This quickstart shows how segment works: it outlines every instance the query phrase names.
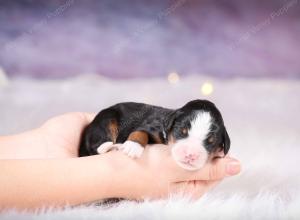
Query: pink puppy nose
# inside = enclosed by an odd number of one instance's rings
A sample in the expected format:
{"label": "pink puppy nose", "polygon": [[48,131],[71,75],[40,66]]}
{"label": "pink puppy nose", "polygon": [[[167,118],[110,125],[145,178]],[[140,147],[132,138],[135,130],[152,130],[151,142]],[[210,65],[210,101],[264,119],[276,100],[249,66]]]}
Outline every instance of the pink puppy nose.
{"label": "pink puppy nose", "polygon": [[206,163],[208,156],[206,149],[200,144],[188,143],[182,143],[178,142],[172,149],[172,156],[180,167],[181,167],[188,170],[196,170],[201,168]]}
{"label": "pink puppy nose", "polygon": [[183,162],[191,164],[197,162],[201,161],[200,160],[204,159],[205,155],[205,152],[201,151],[201,148],[195,146],[195,147],[188,146],[184,145],[180,145],[174,149],[175,154],[179,157],[177,158]]}
{"label": "pink puppy nose", "polygon": [[189,147],[191,148],[186,148],[184,154],[184,158],[186,162],[192,162],[199,159],[201,152],[200,153],[199,149],[195,148],[193,148]]}
{"label": "pink puppy nose", "polygon": [[194,147],[181,146],[177,151],[180,156],[184,162],[189,163],[191,163],[199,159],[201,154],[200,150],[198,148]]}
{"label": "pink puppy nose", "polygon": [[193,161],[198,159],[199,157],[199,153],[197,154],[192,154],[190,153],[185,155],[185,159],[188,160]]}

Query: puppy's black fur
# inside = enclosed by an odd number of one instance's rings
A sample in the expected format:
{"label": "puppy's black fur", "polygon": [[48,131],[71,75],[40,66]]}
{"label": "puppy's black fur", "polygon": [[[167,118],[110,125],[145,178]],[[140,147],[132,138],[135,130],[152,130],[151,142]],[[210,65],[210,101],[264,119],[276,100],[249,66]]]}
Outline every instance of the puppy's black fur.
{"label": "puppy's black fur", "polygon": [[[89,125],[85,129],[82,136],[79,152],[79,156],[87,156],[97,154],[97,148],[104,142],[124,143],[127,139],[140,143],[143,147],[147,144],[161,143],[168,144],[170,140],[175,141],[189,136],[187,130],[191,127],[191,122],[196,115],[196,111],[200,110],[209,112],[213,120],[212,126],[209,134],[204,144],[207,151],[210,153],[221,150],[226,154],[229,150],[230,146],[230,139],[227,132],[220,112],[212,102],[205,100],[195,100],[188,103],[181,108],[175,110],[141,103],[128,102],[117,104],[101,111]],[[137,131],[142,132],[130,135]],[[145,139],[145,133],[147,137]]]}

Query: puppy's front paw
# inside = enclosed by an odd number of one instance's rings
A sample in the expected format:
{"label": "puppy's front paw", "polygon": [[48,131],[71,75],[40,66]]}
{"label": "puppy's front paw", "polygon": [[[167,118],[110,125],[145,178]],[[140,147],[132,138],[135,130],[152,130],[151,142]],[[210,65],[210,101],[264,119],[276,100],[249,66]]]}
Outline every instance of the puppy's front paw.
{"label": "puppy's front paw", "polygon": [[138,158],[141,157],[142,153],[143,153],[144,149],[139,143],[132,141],[127,141],[125,142],[121,145],[121,147],[122,151],[130,157],[134,158]]}
{"label": "puppy's front paw", "polygon": [[98,154],[102,154],[107,152],[114,148],[115,148],[113,144],[113,142],[105,142],[101,144],[97,149]]}

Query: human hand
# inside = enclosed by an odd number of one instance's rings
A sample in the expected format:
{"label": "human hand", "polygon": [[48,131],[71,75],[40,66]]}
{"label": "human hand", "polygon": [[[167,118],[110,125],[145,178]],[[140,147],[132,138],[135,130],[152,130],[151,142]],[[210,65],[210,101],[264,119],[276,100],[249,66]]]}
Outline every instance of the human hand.
{"label": "human hand", "polygon": [[[147,146],[141,158],[134,160],[122,154],[116,155],[111,159],[117,163],[124,158],[126,164],[122,164],[123,168],[125,166],[132,167],[131,171],[133,176],[140,176],[139,186],[135,185],[135,189],[125,192],[124,198],[132,198],[136,199],[151,198],[165,198],[171,194],[178,193],[190,196],[195,199],[200,197],[223,180],[227,176],[239,174],[241,166],[239,161],[229,157],[221,158],[215,160],[205,165],[201,170],[195,171],[184,170],[177,165],[171,155],[171,148],[161,144],[155,144],[157,145]],[[95,114],[77,112],[75,113],[69,113],[52,118],[45,122],[38,130],[47,149],[48,157],[78,157],[78,150],[81,134],[83,130],[93,119]],[[130,186],[133,186],[131,179],[127,178]],[[132,163],[139,166],[128,166]],[[138,170],[132,169],[138,167]]]}
{"label": "human hand", "polygon": [[[233,158],[228,157],[215,159],[211,162],[206,164],[201,170],[193,171],[185,170],[177,165],[171,155],[171,148],[164,145],[156,144],[157,145],[147,146],[141,158],[134,160],[125,159],[127,164],[121,164],[120,169],[125,168],[126,167],[132,171],[130,176],[124,184],[128,184],[129,190],[127,190],[123,196],[126,198],[137,199],[143,199],[147,198],[152,199],[166,198],[171,194],[178,194],[188,195],[195,199],[199,198],[208,191],[219,183],[226,177],[236,175],[240,172],[241,166],[239,161]],[[119,155],[118,158],[121,159],[122,155]]]}
{"label": "human hand", "polygon": [[44,146],[47,149],[49,157],[78,157],[78,150],[79,148],[81,135],[85,127],[92,121],[96,114],[91,113],[77,112],[71,112],[73,113],[68,113],[54,117],[46,121],[38,130],[41,140],[45,143],[40,146]]}

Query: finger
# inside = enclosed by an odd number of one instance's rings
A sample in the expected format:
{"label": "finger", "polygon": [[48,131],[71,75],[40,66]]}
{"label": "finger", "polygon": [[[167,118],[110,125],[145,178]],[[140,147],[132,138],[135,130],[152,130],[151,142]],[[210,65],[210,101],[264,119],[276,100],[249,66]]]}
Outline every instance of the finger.
{"label": "finger", "polygon": [[[223,158],[220,158],[206,164],[204,167],[197,171],[191,171],[189,172],[185,171],[184,180],[188,181],[191,180],[218,180],[223,178],[227,176],[230,176],[235,175],[239,173],[241,169],[241,166],[239,161],[233,158],[227,157]],[[183,180],[182,177],[181,180]]]}
{"label": "finger", "polygon": [[178,194],[183,196],[187,196],[194,200],[194,199],[198,199],[204,195],[207,192],[213,188],[222,181],[220,180],[216,180],[210,181],[204,180],[198,181],[200,180],[193,180],[191,181],[179,182],[175,184],[173,190],[172,188],[173,193]]}
{"label": "finger", "polygon": [[202,171],[204,173],[199,172],[196,176],[201,179],[205,178],[207,180],[216,180],[221,179],[227,176],[231,176],[235,175],[239,173],[241,168],[240,162],[234,158],[226,157],[227,158],[222,158],[215,160],[210,163],[206,164]]}
{"label": "finger", "polygon": [[195,186],[196,190],[194,191],[192,195],[192,199],[198,199],[218,185],[222,180],[223,179],[218,180],[204,181],[201,184],[201,181],[198,181],[198,185]]}

